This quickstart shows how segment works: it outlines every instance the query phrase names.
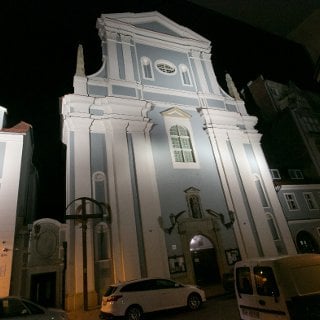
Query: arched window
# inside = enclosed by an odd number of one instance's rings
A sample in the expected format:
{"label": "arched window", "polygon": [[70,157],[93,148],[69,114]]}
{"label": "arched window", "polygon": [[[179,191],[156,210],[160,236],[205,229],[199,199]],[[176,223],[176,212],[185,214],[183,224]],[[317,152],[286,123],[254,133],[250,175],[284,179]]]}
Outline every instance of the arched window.
{"label": "arched window", "polygon": [[95,259],[96,261],[105,260],[110,258],[110,248],[109,241],[110,243],[109,234],[109,229],[107,224],[102,222],[95,226]]}
{"label": "arched window", "polygon": [[92,176],[93,190],[94,194],[94,198],[100,201],[104,202],[106,191],[106,178],[104,172],[100,171],[95,171]]}
{"label": "arched window", "polygon": [[305,231],[301,231],[297,234],[296,241],[299,253],[319,253],[319,247],[317,243],[313,237],[309,232]]}
{"label": "arched window", "polygon": [[172,145],[174,152],[174,157],[176,162],[195,162],[194,152],[193,149],[189,132],[185,127],[177,125],[175,125],[170,128],[170,136]]}
{"label": "arched window", "polygon": [[275,223],[273,218],[271,214],[267,214],[267,220],[272,236],[275,241],[280,239],[278,231]]}
{"label": "arched window", "polygon": [[189,188],[190,189],[185,190],[187,203],[189,211],[190,216],[191,216],[196,219],[200,219],[204,216],[202,214],[201,201],[199,193],[200,191],[197,189],[193,187]]}
{"label": "arched window", "polygon": [[186,65],[181,65],[179,66],[181,78],[182,79],[182,83],[187,86],[191,86],[191,82],[189,70]]}
{"label": "arched window", "polygon": [[267,198],[263,185],[262,185],[260,177],[258,175],[254,175],[255,184],[260,197],[261,203],[263,207],[269,207],[268,201]]}
{"label": "arched window", "polygon": [[141,60],[142,69],[143,73],[143,77],[146,79],[153,79],[153,72],[151,63],[150,59],[146,57],[142,57]]}

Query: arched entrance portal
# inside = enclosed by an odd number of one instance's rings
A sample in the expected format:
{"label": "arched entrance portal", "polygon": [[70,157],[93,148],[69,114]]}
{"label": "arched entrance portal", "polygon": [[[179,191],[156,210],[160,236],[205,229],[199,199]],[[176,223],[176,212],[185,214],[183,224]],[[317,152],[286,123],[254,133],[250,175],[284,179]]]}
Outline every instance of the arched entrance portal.
{"label": "arched entrance portal", "polygon": [[195,235],[190,242],[190,249],[194,270],[197,285],[205,285],[220,284],[221,282],[220,274],[217,259],[216,251],[212,243],[209,239],[202,235]]}

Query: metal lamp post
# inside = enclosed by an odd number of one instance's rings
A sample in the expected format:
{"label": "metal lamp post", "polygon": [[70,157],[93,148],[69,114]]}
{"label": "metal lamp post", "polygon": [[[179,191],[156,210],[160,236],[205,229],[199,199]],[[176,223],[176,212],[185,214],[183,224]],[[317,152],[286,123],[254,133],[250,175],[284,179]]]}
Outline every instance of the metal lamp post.
{"label": "metal lamp post", "polygon": [[[87,197],[82,197],[74,200],[68,205],[66,209],[72,204],[77,201],[81,200],[81,206],[78,207],[81,209],[81,214],[65,215],[66,220],[77,220],[81,222],[82,232],[82,238],[83,260],[83,300],[84,310],[87,311],[88,309],[88,294],[87,271],[87,233],[86,235],[87,229],[87,223],[89,219],[102,219],[104,215],[103,207],[105,204],[99,202],[91,198]],[[86,202],[90,202],[96,205],[99,209],[99,213],[94,214],[90,213],[87,213],[86,208]]]}

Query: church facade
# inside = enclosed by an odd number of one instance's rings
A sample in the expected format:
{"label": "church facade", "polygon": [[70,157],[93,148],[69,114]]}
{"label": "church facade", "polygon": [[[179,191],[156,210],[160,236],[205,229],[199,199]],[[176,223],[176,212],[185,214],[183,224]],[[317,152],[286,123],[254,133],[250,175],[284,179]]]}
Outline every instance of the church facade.
{"label": "church facade", "polygon": [[[188,29],[175,23],[157,12],[108,14],[102,15],[96,23],[102,43],[103,60],[101,68],[94,75],[84,75],[83,58],[79,50],[77,71],[74,80],[74,93],[64,96],[61,102],[63,141],[67,147],[66,181],[67,217],[66,309],[76,309],[82,305],[84,291],[88,294],[88,305],[96,304],[110,282],[150,276],[170,277],[186,283],[209,284],[219,290],[224,276],[231,273],[234,262],[242,258],[297,253],[282,211],[260,143],[261,136],[255,128],[257,118],[249,115],[229,75],[227,79],[229,93],[224,92],[217,82],[211,60],[211,45],[208,40]],[[84,225],[80,216],[84,210],[88,215]],[[105,213],[94,216],[102,205]],[[84,235],[86,239],[85,253],[81,245]],[[68,215],[74,218],[78,213],[79,219],[68,219]],[[85,203],[82,199],[94,199]]]}

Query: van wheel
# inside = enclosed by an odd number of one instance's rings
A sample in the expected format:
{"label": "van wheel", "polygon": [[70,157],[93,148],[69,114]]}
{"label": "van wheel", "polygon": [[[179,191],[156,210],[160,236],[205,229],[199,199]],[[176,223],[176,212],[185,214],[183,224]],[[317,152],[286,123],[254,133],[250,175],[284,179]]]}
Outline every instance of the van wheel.
{"label": "van wheel", "polygon": [[141,320],[143,315],[142,309],[137,305],[132,305],[127,309],[125,317],[126,320]]}
{"label": "van wheel", "polygon": [[195,293],[191,293],[188,298],[187,303],[187,305],[190,310],[195,310],[199,309],[202,303],[202,300],[199,294]]}

